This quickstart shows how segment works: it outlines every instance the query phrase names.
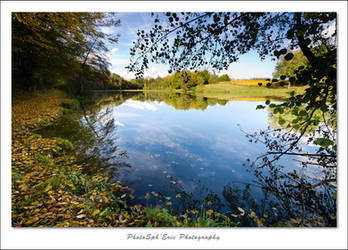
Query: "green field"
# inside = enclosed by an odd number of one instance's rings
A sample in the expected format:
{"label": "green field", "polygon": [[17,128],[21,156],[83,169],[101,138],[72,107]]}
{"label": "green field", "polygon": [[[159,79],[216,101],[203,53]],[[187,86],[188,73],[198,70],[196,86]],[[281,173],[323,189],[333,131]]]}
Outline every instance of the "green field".
{"label": "green field", "polygon": [[270,88],[266,87],[240,86],[239,84],[227,83],[219,83],[215,84],[212,84],[200,86],[197,86],[195,90],[195,94],[199,96],[211,97],[223,99],[246,99],[244,98],[255,99],[262,98],[284,99],[288,97],[290,92],[294,91],[298,94],[303,93],[306,87],[289,87],[291,88],[283,87]]}

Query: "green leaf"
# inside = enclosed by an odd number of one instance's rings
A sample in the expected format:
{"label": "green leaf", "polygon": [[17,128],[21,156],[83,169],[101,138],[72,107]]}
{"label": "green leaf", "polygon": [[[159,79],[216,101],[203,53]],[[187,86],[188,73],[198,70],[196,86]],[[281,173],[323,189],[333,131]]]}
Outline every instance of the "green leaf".
{"label": "green leaf", "polygon": [[281,125],[285,124],[286,121],[281,117],[280,116],[278,121],[279,125]]}
{"label": "green leaf", "polygon": [[270,100],[266,100],[265,104],[268,105],[270,104]]}
{"label": "green leaf", "polygon": [[266,107],[262,105],[257,105],[256,109],[258,110],[259,109],[264,109]]}
{"label": "green leaf", "polygon": [[299,116],[304,116],[308,113],[306,111],[302,110],[299,112]]}
{"label": "green leaf", "polygon": [[316,144],[323,147],[328,147],[335,144],[334,143],[332,140],[331,140],[327,138],[318,138],[315,140],[315,144]]}
{"label": "green leaf", "polygon": [[312,120],[311,123],[315,126],[317,126],[319,124],[319,120]]}
{"label": "green leaf", "polygon": [[294,124],[298,123],[300,120],[300,118],[295,118],[297,119],[293,119],[292,122]]}

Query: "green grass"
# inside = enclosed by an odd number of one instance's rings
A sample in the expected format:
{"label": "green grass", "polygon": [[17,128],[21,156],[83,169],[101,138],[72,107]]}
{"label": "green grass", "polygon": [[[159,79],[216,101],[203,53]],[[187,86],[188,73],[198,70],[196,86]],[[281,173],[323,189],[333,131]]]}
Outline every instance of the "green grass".
{"label": "green grass", "polygon": [[290,96],[289,95],[290,91],[295,91],[296,94],[304,92],[305,87],[292,87],[288,89],[287,87],[270,87],[272,88],[264,87],[238,86],[233,84],[227,83],[220,83],[216,84],[212,84],[201,86],[197,86],[194,93],[198,96],[202,96],[215,98],[228,99],[262,99],[268,98],[273,99],[284,99]]}

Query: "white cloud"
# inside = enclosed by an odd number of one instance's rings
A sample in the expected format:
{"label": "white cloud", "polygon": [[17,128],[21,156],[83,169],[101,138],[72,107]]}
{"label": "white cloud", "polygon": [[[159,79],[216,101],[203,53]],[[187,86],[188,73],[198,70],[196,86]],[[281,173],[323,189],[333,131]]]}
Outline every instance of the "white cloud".
{"label": "white cloud", "polygon": [[114,115],[115,117],[120,118],[124,118],[137,117],[144,116],[142,115],[133,113],[125,112],[120,112],[116,111]]}
{"label": "white cloud", "polygon": [[159,64],[155,64],[151,66],[150,67],[145,73],[144,75],[145,79],[146,77],[157,78],[158,76],[163,78],[164,77],[167,75],[168,75],[168,66]]}
{"label": "white cloud", "polygon": [[111,63],[113,68],[117,67],[124,66],[128,65],[130,61],[129,59],[116,59],[114,58],[110,60],[110,64]]}
{"label": "white cloud", "polygon": [[[129,59],[120,58],[118,59],[115,58],[110,60],[111,66],[111,72],[115,73],[119,75],[128,80],[135,78],[135,77],[134,73],[128,72],[128,70],[124,68],[128,65],[129,65],[130,61]],[[157,78],[158,76],[163,78],[164,77],[168,75],[168,67],[167,65],[157,64],[153,64],[145,71],[144,76],[146,78]]]}
{"label": "white cloud", "polygon": [[106,52],[106,55],[109,57],[111,57],[114,53],[118,51],[119,49],[115,47],[115,48],[112,49]]}
{"label": "white cloud", "polygon": [[135,109],[148,110],[155,111],[157,110],[157,106],[161,106],[163,104],[159,102],[143,102],[131,100],[128,100],[122,105],[127,106]]}

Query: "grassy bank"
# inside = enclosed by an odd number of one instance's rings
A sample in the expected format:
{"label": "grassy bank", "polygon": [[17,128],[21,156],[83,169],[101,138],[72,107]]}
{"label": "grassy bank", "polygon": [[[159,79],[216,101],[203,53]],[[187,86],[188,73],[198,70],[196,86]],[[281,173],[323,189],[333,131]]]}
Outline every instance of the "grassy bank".
{"label": "grassy bank", "polygon": [[289,87],[291,88],[283,87],[270,87],[272,88],[265,87],[253,86],[249,85],[241,86],[237,84],[229,83],[220,83],[216,84],[212,84],[200,86],[197,86],[195,90],[195,94],[199,96],[212,97],[212,98],[229,99],[257,98],[272,99],[284,99],[288,97],[290,92],[294,91],[297,93],[305,92],[304,91],[306,87]]}
{"label": "grassy bank", "polygon": [[86,175],[83,171],[86,163],[79,163],[75,157],[73,143],[63,138],[45,138],[34,132],[38,129],[52,125],[67,113],[74,112],[73,108],[79,106],[76,101],[69,98],[62,92],[57,90],[33,95],[26,93],[14,96],[12,107],[12,226],[17,227],[129,227],[133,226],[142,227],[224,227],[229,227],[238,225],[237,217],[230,217],[214,211],[204,202],[200,211],[192,210],[180,215],[171,214],[171,202],[167,202],[165,207],[147,207],[139,205],[130,206],[128,201],[134,198],[132,192],[118,181],[110,185],[109,177],[105,174]]}

